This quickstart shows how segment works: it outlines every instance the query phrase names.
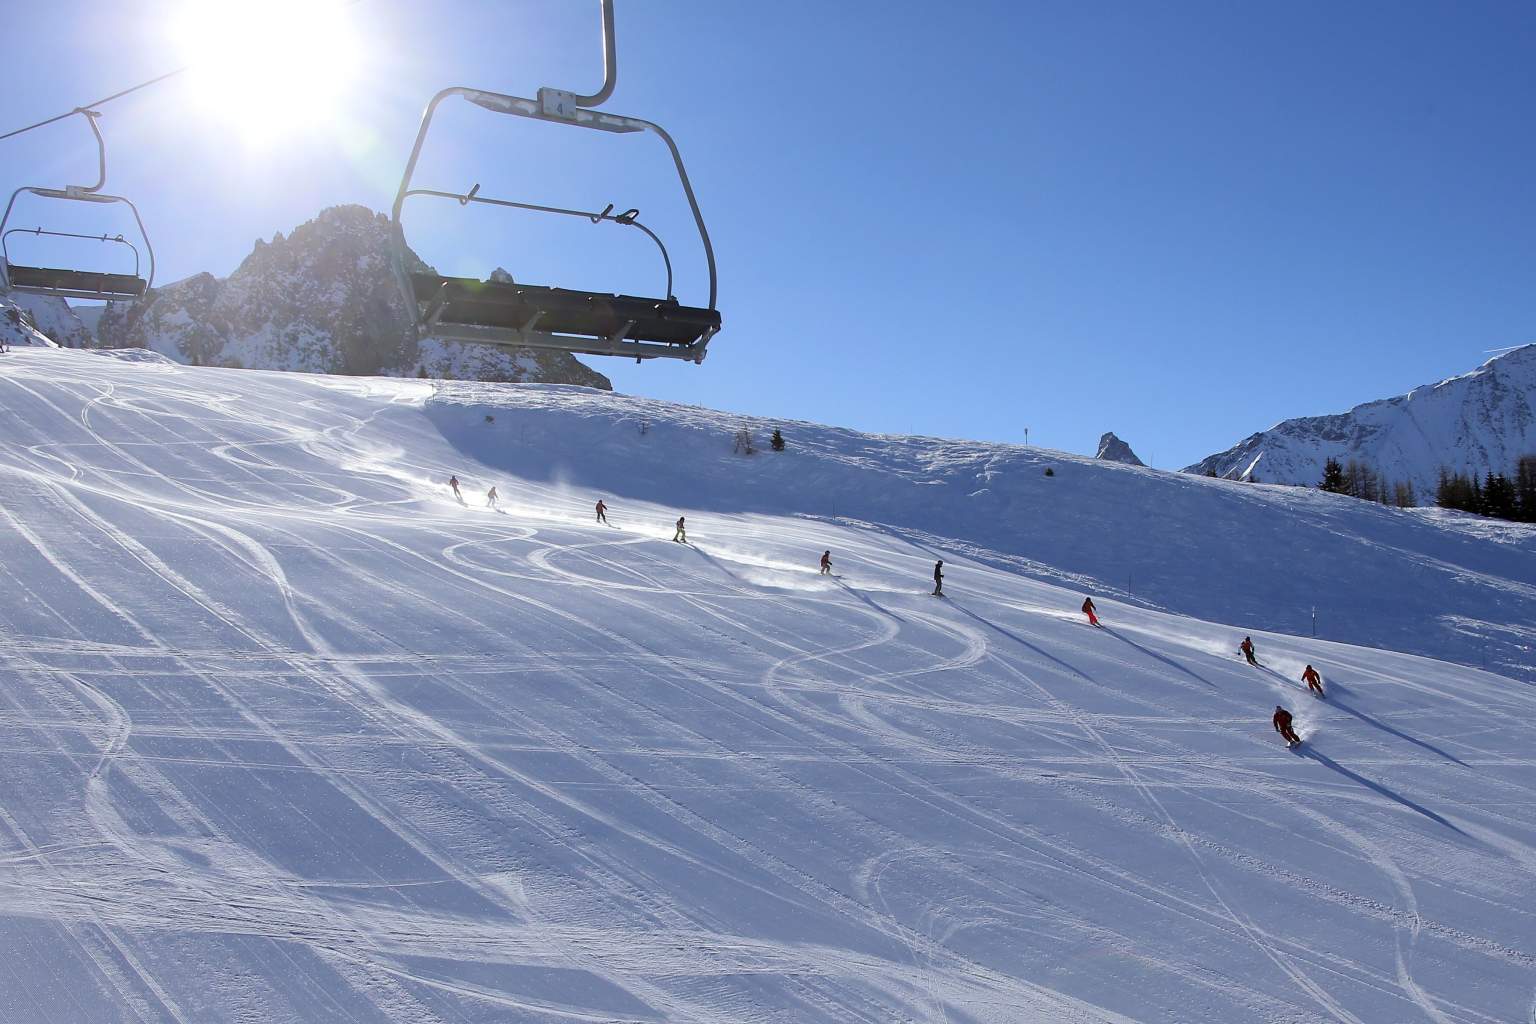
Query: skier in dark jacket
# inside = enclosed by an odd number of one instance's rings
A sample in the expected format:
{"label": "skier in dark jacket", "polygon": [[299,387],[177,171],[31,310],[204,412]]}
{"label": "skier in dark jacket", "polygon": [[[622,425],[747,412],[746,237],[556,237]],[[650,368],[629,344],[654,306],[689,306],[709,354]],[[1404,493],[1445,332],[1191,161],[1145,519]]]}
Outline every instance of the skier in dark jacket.
{"label": "skier in dark jacket", "polygon": [[499,500],[496,487],[492,486],[487,493],[487,507],[494,509],[496,508]]}
{"label": "skier in dark jacket", "polygon": [[1273,728],[1286,740],[1288,745],[1293,747],[1301,744],[1302,740],[1295,732],[1292,724],[1293,720],[1292,714],[1282,706],[1277,705],[1272,719]]}
{"label": "skier in dark jacket", "polygon": [[1308,686],[1310,691],[1315,693],[1320,697],[1325,697],[1320,675],[1310,664],[1307,664],[1302,675],[1302,679]]}
{"label": "skier in dark jacket", "polygon": [[599,499],[595,506],[596,512],[596,522],[607,525],[606,512],[606,506],[603,500]]}
{"label": "skier in dark jacket", "polygon": [[685,517],[680,516],[676,522],[676,528],[673,540],[674,542],[687,543],[685,527]]}
{"label": "skier in dark jacket", "polygon": [[821,574],[826,575],[831,573],[831,565],[830,550],[826,550],[821,557],[820,562],[820,570]]}
{"label": "skier in dark jacket", "polygon": [[1100,624],[1096,616],[1096,608],[1091,598],[1085,598],[1082,606],[1082,610],[1087,617],[1091,626],[1099,627]]}
{"label": "skier in dark jacket", "polygon": [[463,503],[463,498],[460,489],[459,482],[455,476],[450,477],[448,483],[454,494],[456,499]]}
{"label": "skier in dark jacket", "polygon": [[1246,636],[1239,646],[1239,651],[1242,653],[1248,664],[1255,666],[1259,665],[1256,658],[1253,644],[1250,637]]}
{"label": "skier in dark jacket", "polygon": [[935,587],[933,593],[934,596],[942,596],[942,583],[944,576],[942,570],[943,562],[942,559],[936,562],[933,573],[933,577],[935,582]]}

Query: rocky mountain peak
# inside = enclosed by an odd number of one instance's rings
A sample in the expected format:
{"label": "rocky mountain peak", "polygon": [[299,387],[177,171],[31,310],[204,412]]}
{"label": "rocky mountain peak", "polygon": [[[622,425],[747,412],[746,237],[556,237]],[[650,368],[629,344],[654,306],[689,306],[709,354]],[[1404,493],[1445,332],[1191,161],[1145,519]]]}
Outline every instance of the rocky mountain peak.
{"label": "rocky mountain peak", "polygon": [[[415,340],[409,313],[395,285],[390,256],[391,230],[387,217],[357,204],[324,209],[316,218],[266,242],[258,241],[234,272],[222,279],[203,273],[153,290],[146,298],[129,304],[109,304],[97,329],[101,346],[147,348],[184,363],[325,373],[437,377],[447,379],[565,383],[610,389],[608,380],[566,353],[505,349],[430,338]],[[411,254],[416,266],[427,266]]]}
{"label": "rocky mountain peak", "polygon": [[1137,457],[1129,445],[1112,432],[1107,432],[1101,436],[1095,458],[1102,460],[1111,461],[1137,466],[1144,466],[1143,462]]}

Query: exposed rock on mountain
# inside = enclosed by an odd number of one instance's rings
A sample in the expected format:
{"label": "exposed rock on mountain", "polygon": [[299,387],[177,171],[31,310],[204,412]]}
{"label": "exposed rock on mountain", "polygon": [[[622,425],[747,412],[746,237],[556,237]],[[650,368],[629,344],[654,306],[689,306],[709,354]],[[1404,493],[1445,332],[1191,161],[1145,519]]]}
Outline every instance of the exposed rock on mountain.
{"label": "exposed rock on mountain", "polygon": [[1418,495],[1433,495],[1441,467],[1467,473],[1512,473],[1519,456],[1536,452],[1536,345],[1526,345],[1496,357],[1470,373],[1413,389],[1409,394],[1360,405],[1346,413],[1286,420],[1192,466],[1185,471],[1231,477],[1256,476],[1268,483],[1315,485],[1321,478],[1326,459],[1354,460],[1379,472],[1386,480],[1410,484]]}
{"label": "exposed rock on mountain", "polygon": [[43,339],[61,347],[85,348],[94,344],[90,331],[64,299],[47,297],[18,292],[0,291],[0,332],[4,332],[8,344],[35,345],[41,343],[32,335],[40,335]]}
{"label": "exposed rock on mountain", "polygon": [[1135,454],[1129,445],[1112,432],[1107,432],[1101,436],[1095,458],[1102,460],[1118,462],[1141,467],[1145,465]]}
{"label": "exposed rock on mountain", "polygon": [[269,242],[257,241],[254,250],[226,280],[203,273],[154,290],[140,302],[111,305],[103,312],[96,332],[103,348],[145,347],[183,363],[360,375],[424,376],[470,380],[563,383],[610,389],[608,379],[564,353],[506,349],[435,339],[413,340],[408,313],[394,283],[389,260],[389,223],[384,217],[357,205],[330,208],[286,237],[279,233]]}
{"label": "exposed rock on mountain", "polygon": [[50,339],[35,329],[31,314],[16,303],[15,296],[0,293],[0,339],[5,345],[16,347],[24,346],[57,347]]}

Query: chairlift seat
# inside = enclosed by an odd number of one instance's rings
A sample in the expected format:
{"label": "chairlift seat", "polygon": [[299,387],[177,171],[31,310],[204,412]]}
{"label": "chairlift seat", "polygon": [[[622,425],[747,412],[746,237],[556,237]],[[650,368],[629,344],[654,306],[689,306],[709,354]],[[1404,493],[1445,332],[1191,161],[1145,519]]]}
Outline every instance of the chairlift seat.
{"label": "chairlift seat", "polygon": [[86,299],[113,300],[128,300],[142,298],[148,290],[148,281],[133,275],[34,267],[10,264],[5,269],[5,275],[11,288],[20,291]]}
{"label": "chairlift seat", "polygon": [[600,339],[621,336],[626,340],[689,346],[721,329],[721,317],[717,310],[682,305],[675,299],[657,299],[500,282],[417,273],[410,275],[416,301],[429,304],[429,321],[446,325],[495,328],[516,331],[532,326],[540,332]]}

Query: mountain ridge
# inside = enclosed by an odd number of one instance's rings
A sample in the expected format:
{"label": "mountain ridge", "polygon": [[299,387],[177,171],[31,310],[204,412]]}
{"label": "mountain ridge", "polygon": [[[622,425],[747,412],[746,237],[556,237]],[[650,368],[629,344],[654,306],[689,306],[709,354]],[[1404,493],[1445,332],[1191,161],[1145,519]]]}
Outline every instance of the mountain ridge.
{"label": "mountain ridge", "polygon": [[1296,485],[1316,485],[1328,459],[1355,460],[1378,471],[1388,481],[1411,484],[1421,504],[1432,500],[1441,467],[1468,474],[1513,473],[1518,457],[1536,451],[1536,343],[1495,356],[1471,371],[1417,387],[1404,394],[1362,403],[1343,413],[1286,419],[1186,468],[1185,472]]}
{"label": "mountain ridge", "polygon": [[63,301],[18,295],[11,297],[24,308],[35,309],[40,301],[51,313],[58,338],[39,317],[39,329],[65,347],[146,348],[185,364],[339,374],[425,377],[482,381],[566,383],[611,390],[609,379],[566,353],[479,345],[428,337],[415,339],[410,314],[397,290],[390,260],[391,230],[386,217],[357,204],[331,207],[291,231],[256,241],[250,254],[225,278],[203,271],[153,289],[140,301],[107,303],[97,318],[94,333]]}

